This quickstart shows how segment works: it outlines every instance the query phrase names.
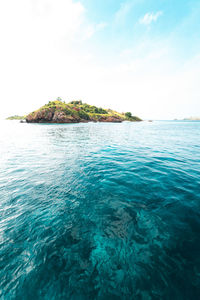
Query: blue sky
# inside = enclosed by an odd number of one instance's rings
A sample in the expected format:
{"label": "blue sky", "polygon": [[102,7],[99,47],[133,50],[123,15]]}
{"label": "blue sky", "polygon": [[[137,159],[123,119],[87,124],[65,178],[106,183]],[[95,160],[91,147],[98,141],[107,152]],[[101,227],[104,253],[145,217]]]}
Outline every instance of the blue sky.
{"label": "blue sky", "polygon": [[145,119],[165,119],[182,118],[190,116],[200,116],[200,2],[196,0],[187,1],[157,0],[131,0],[127,1],[111,0],[18,0],[0,2],[0,37],[3,46],[0,50],[1,69],[0,74],[2,81],[1,99],[5,102],[0,114],[4,116],[16,113],[27,113],[60,95],[64,100],[81,99],[86,102],[123,111],[129,111]]}
{"label": "blue sky", "polygon": [[[114,0],[102,1],[98,0],[94,1],[90,0],[83,0],[82,2],[86,9],[87,18],[92,22],[97,23],[104,23],[108,25],[103,30],[93,37],[95,44],[101,51],[105,50],[107,53],[108,49],[113,55],[113,47],[116,50],[115,55],[120,51],[129,47],[137,47],[138,44],[143,42],[144,40],[161,41],[165,42],[167,40],[171,47],[171,51],[176,54],[178,59],[186,59],[191,56],[199,53],[200,47],[200,22],[199,18],[200,8],[200,2],[196,0],[190,1],[178,0],[174,1],[170,0],[159,0],[155,1],[138,0],[122,1]],[[141,22],[142,19],[146,14],[158,16],[153,21],[149,20],[146,24]]]}

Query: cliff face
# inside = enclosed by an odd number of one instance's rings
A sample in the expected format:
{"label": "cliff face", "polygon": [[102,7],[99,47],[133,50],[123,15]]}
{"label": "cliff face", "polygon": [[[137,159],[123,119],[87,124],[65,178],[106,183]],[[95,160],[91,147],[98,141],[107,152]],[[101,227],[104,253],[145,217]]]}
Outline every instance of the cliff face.
{"label": "cliff face", "polygon": [[61,101],[55,100],[57,101],[50,102],[39,109],[33,112],[26,116],[26,122],[31,123],[74,123],[94,121],[95,122],[121,122],[125,120],[136,121],[140,121],[140,119],[136,117],[131,117],[136,119],[127,118],[125,115],[111,110],[107,110],[86,104],[79,101],[73,101],[67,104]]}
{"label": "cliff face", "polygon": [[103,116],[101,117],[100,117],[98,121],[101,122],[117,122],[118,123],[123,121],[123,119],[118,116]]}
{"label": "cliff face", "polygon": [[34,112],[30,114],[26,117],[26,121],[29,123],[77,123],[81,121],[81,119],[75,116],[67,115],[62,111],[56,111],[52,109],[42,109],[42,110]]}

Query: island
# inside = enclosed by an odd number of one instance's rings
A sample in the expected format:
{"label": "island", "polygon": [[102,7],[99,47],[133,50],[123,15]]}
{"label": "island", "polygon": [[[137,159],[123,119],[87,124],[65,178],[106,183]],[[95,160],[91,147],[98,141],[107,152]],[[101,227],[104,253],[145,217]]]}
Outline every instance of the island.
{"label": "island", "polygon": [[15,115],[13,116],[7,117],[6,120],[25,120],[26,118],[26,116],[23,116]]}
{"label": "island", "polygon": [[80,100],[67,103],[59,99],[54,101],[50,101],[46,104],[37,110],[32,112],[25,117],[27,123],[69,123],[92,122],[113,122],[132,121],[143,121],[138,117],[132,116],[131,112],[122,113],[109,109],[98,108],[98,107],[84,103]]}
{"label": "island", "polygon": [[187,118],[184,118],[184,120],[189,121],[200,121],[200,117],[191,117]]}

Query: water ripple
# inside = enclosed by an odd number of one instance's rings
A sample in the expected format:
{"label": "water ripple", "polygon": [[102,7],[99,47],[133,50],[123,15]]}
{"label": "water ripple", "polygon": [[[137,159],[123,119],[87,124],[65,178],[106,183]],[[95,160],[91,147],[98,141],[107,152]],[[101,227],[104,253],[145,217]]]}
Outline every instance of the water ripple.
{"label": "water ripple", "polygon": [[95,123],[66,125],[22,124],[7,121],[1,124],[0,141],[1,145],[0,156],[1,171],[0,182],[0,298],[5,299],[113,299],[198,299],[200,294],[200,188],[200,122],[168,122],[108,124]]}

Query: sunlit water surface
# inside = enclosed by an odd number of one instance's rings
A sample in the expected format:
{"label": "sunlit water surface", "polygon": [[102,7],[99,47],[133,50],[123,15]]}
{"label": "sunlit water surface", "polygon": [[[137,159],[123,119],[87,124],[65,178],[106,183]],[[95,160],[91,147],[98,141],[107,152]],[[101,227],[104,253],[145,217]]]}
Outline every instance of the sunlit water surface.
{"label": "sunlit water surface", "polygon": [[79,300],[86,299],[145,299],[200,299],[200,122],[150,122],[113,124],[94,123],[69,125],[24,124],[14,121],[5,121],[0,124],[0,262],[0,299],[59,299]]}

